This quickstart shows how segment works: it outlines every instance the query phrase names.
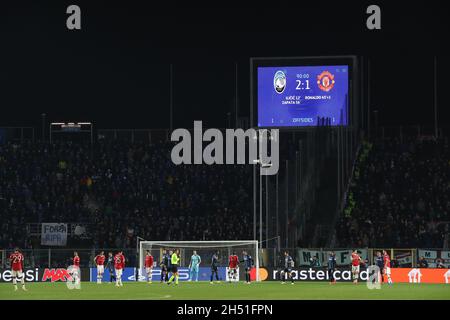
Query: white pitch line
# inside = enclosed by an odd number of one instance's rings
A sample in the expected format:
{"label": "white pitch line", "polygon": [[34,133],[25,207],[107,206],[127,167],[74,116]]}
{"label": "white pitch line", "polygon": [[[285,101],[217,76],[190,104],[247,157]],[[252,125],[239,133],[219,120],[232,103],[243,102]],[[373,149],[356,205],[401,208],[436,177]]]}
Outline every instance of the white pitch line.
{"label": "white pitch line", "polygon": [[123,299],[126,300],[150,300],[159,299],[157,300],[162,299],[168,299],[172,297],[171,295],[164,295],[166,296],[162,296],[148,297],[137,298]]}

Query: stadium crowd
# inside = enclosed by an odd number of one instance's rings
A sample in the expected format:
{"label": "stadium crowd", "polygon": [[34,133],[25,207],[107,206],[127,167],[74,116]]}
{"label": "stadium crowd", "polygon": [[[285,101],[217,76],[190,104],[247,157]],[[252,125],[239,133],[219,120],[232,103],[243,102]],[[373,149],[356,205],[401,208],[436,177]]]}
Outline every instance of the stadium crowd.
{"label": "stadium crowd", "polygon": [[136,236],[148,239],[175,240],[217,240],[250,239],[252,230],[249,219],[251,210],[251,167],[242,165],[230,166],[185,165],[175,166],[170,159],[171,142],[151,144],[104,140],[99,142],[91,149],[90,145],[72,142],[36,143],[25,142],[21,143],[8,142],[0,146],[0,247],[7,248],[18,246],[25,249],[33,247],[34,243],[27,236],[26,223],[53,222],[74,222],[92,225],[92,247],[134,248],[136,244]]}
{"label": "stadium crowd", "polygon": [[448,138],[444,138],[436,140],[429,137],[390,139],[378,140],[370,144],[366,142],[360,154],[349,190],[345,212],[337,226],[337,238],[339,247],[384,247],[411,248],[415,247],[432,248],[442,248],[449,237],[450,211],[450,154]]}
{"label": "stadium crowd", "polygon": [[[92,149],[89,144],[70,142],[39,143],[23,142],[6,142],[0,146],[0,247],[7,248],[18,246],[24,249],[35,248],[40,242],[28,237],[26,227],[28,223],[52,222],[75,222],[93,226],[89,231],[92,239],[88,245],[94,248],[135,248],[137,235],[145,239],[178,240],[235,240],[252,238],[252,173],[251,166],[174,165],[170,159],[171,143],[132,143],[123,141],[99,140]],[[338,247],[405,247],[441,248],[449,237],[450,205],[450,156],[448,138],[442,140],[406,138],[381,140],[364,144],[356,165],[348,194],[347,206],[336,228]]]}

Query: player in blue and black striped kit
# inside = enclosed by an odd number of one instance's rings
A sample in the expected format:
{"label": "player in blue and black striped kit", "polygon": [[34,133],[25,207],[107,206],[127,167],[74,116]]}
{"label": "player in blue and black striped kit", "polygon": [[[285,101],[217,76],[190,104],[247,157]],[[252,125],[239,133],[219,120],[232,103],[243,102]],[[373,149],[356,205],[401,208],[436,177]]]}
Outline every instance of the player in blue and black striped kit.
{"label": "player in blue and black striped kit", "polygon": [[214,253],[211,259],[211,270],[210,283],[213,284],[213,279],[215,273],[216,280],[218,284],[220,282],[218,274],[219,258],[219,253],[218,251]]}
{"label": "player in blue and black striped kit", "polygon": [[250,273],[251,269],[253,266],[253,260],[251,256],[251,255],[248,254],[247,251],[243,251],[243,259],[244,260],[240,261],[244,263],[245,272],[246,284],[250,284]]}
{"label": "player in blue and black striped kit", "polygon": [[379,282],[383,282],[384,280],[382,275],[384,268],[384,260],[382,255],[380,251],[377,251],[376,256],[376,264],[379,268]]}
{"label": "player in blue and black striped kit", "polygon": [[291,284],[294,284],[294,280],[292,276],[292,269],[294,265],[294,261],[292,257],[289,255],[288,251],[285,251],[284,256],[285,254],[284,263],[284,270],[281,271],[281,280],[283,285],[285,283],[285,279],[286,273],[291,282]]}
{"label": "player in blue and black striped kit", "polygon": [[336,283],[336,281],[334,277],[334,274],[336,266],[336,259],[335,254],[334,252],[330,252],[327,264],[328,264],[328,275],[330,280],[330,284],[332,284]]}
{"label": "player in blue and black striped kit", "polygon": [[110,282],[108,283],[112,283],[114,281],[116,281],[116,279],[114,267],[114,259],[113,254],[114,253],[110,252],[108,253],[107,266],[107,267],[109,271],[110,277]]}
{"label": "player in blue and black striped kit", "polygon": [[163,249],[162,252],[160,265],[161,269],[161,278],[160,282],[168,282],[169,277],[168,276],[169,270],[170,258],[165,249]]}

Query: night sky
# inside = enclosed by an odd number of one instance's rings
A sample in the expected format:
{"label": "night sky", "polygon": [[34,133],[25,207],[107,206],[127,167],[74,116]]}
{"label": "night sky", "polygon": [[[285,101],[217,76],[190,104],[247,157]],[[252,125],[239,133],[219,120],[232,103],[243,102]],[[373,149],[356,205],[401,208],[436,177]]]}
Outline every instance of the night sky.
{"label": "night sky", "polygon": [[[295,7],[285,2],[276,2],[273,6],[240,8],[195,8],[172,6],[142,6],[143,1],[125,1],[112,5],[110,1],[5,1],[0,6],[0,126],[13,125],[40,125],[40,114],[46,112],[49,120],[93,121],[99,128],[163,128],[169,126],[169,64],[174,64],[174,127],[192,127],[193,120],[202,120],[207,127],[225,127],[227,112],[234,116],[235,62],[238,66],[240,116],[249,116],[249,57],[269,57],[353,54],[371,59],[371,83],[372,109],[378,109],[380,125],[420,123],[426,125],[433,124],[433,57],[437,54],[439,61],[439,120],[442,125],[448,122],[447,102],[445,98],[448,66],[444,32],[448,27],[444,11],[438,2],[427,1],[427,7],[415,7],[411,1],[395,5],[378,2],[382,11],[382,30],[370,31],[366,28],[366,9],[370,2],[358,1],[356,5],[320,1]],[[82,12],[82,31],[69,31],[66,27],[66,7],[71,4],[80,5]]]}

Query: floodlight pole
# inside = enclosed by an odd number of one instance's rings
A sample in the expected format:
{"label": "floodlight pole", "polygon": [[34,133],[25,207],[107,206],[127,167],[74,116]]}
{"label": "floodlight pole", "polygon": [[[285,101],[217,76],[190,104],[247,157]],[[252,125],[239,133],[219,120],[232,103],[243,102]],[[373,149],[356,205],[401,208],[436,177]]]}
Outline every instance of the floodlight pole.
{"label": "floodlight pole", "polygon": [[238,64],[236,61],[235,66],[235,127],[237,130],[238,126],[238,115],[239,111],[238,98]]}
{"label": "floodlight pole", "polygon": [[260,181],[259,190],[260,188],[259,197],[260,210],[259,215],[259,241],[262,248],[262,243],[263,239],[262,234],[262,219],[263,211],[262,204],[263,206],[262,193],[262,175],[260,171],[259,175],[260,177]]}
{"label": "floodlight pole", "polygon": [[285,195],[286,198],[285,203],[286,203],[285,207],[286,211],[285,213],[286,217],[285,234],[285,247],[288,248],[289,246],[289,191],[289,165],[288,167],[289,160],[285,160],[286,166],[286,180],[285,178],[286,184],[285,183],[286,188]]}
{"label": "floodlight pole", "polygon": [[169,96],[169,107],[170,113],[169,117],[170,117],[169,121],[170,133],[171,134],[173,130],[173,64],[170,64],[170,68],[169,77],[170,77],[169,82],[170,98]]}
{"label": "floodlight pole", "polygon": [[377,139],[378,135],[377,137],[378,133],[378,110],[373,110],[375,121],[375,126],[374,135]]}
{"label": "floodlight pole", "polygon": [[253,210],[253,239],[256,240],[257,240],[257,234],[256,223],[257,219],[256,206],[256,176],[257,168],[255,165],[253,168]]}
{"label": "floodlight pole", "polygon": [[280,244],[279,227],[279,189],[278,191],[279,183],[279,176],[277,171],[276,178],[276,216],[276,234],[278,237],[278,248],[280,248]]}
{"label": "floodlight pole", "polygon": [[437,58],[435,55],[434,60],[434,115],[435,137],[437,140],[438,136],[438,120],[437,109],[438,105],[437,98]]}
{"label": "floodlight pole", "polygon": [[[265,211],[266,219],[265,234],[267,240],[269,237],[269,207],[268,188],[269,190],[268,183],[269,185],[268,175],[266,175],[265,178],[265,193],[266,191],[265,198],[265,207],[266,205]],[[266,249],[268,248],[268,244],[266,241]]]}
{"label": "floodlight pole", "polygon": [[41,114],[42,120],[42,140],[44,143],[45,139],[45,124],[46,114],[44,113]]}
{"label": "floodlight pole", "polygon": [[[262,190],[263,180],[262,178],[261,169],[265,167],[271,167],[272,165],[273,164],[268,164],[262,163],[261,159],[256,159],[258,160],[254,160],[255,164],[258,164],[260,168],[259,177],[260,175],[259,184],[259,242],[262,247],[263,238],[262,234],[263,234],[262,226],[263,216],[263,200],[262,195],[263,197]],[[267,179],[266,181],[266,194],[267,192]],[[268,215],[268,211],[266,209],[266,214],[267,216]],[[256,211],[254,211],[255,216],[256,216]],[[266,197],[266,204],[268,200]],[[255,201],[255,206],[256,204],[256,199]],[[266,221],[268,220],[266,216]],[[256,220],[256,217],[253,219]],[[256,229],[256,225],[255,223],[255,227]],[[267,233],[266,236],[267,238]]]}

